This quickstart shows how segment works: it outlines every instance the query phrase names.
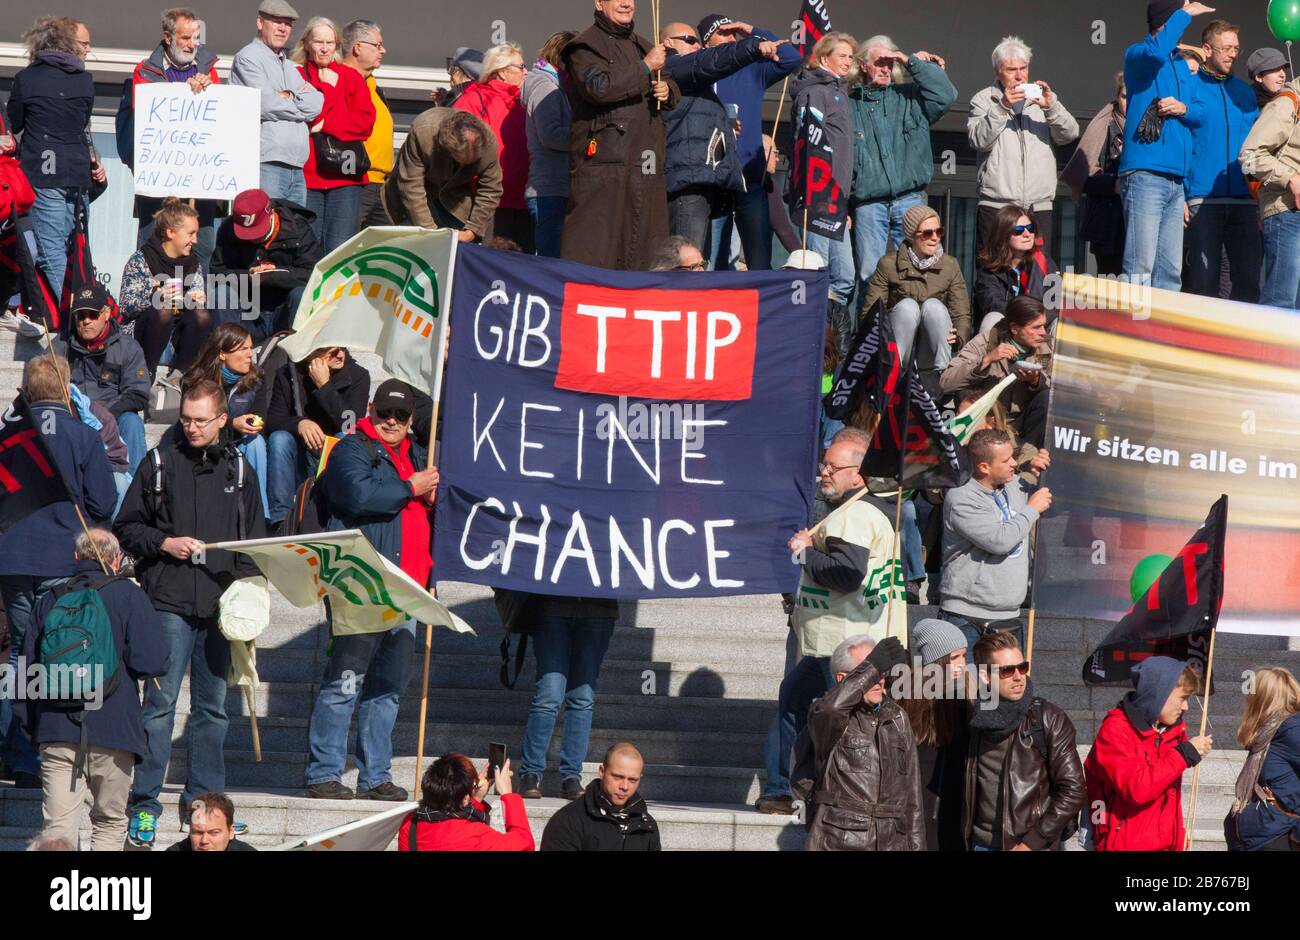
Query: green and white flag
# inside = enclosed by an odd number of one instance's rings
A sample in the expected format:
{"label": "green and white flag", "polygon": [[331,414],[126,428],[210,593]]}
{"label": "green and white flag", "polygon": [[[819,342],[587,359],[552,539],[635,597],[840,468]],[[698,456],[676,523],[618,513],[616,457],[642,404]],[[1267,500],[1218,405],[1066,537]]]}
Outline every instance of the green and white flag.
{"label": "green and white flag", "polygon": [[454,230],[388,226],[366,228],[321,260],[315,267],[297,309],[293,325],[294,333],[279,344],[294,361],[301,361],[317,349],[335,346],[378,353],[391,375],[435,396],[440,386],[457,237]]}
{"label": "green and white flag", "polygon": [[270,582],[296,607],[309,607],[328,596],[335,635],[386,631],[408,619],[471,634],[474,630],[402,570],[378,553],[358,529],[314,534],[292,539],[273,538],[215,543],[208,547],[244,553],[254,560]]}
{"label": "green and white flag", "polygon": [[406,802],[381,812],[313,835],[293,840],[276,847],[271,851],[383,851],[392,843],[406,819],[419,805],[415,802]]}
{"label": "green and white flag", "polygon": [[992,408],[1005,388],[1017,380],[1013,372],[1002,379],[998,384],[977,400],[964,412],[948,420],[947,425],[958,444],[965,445],[973,433],[973,427],[981,421]]}

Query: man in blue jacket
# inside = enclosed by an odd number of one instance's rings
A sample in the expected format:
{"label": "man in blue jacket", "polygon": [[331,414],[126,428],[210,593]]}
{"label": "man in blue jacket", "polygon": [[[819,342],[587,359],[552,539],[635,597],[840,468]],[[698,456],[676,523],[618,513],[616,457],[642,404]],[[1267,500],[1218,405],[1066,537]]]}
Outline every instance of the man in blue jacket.
{"label": "man in blue jacket", "polygon": [[1124,274],[1163,289],[1179,290],[1181,282],[1185,198],[1184,185],[1192,155],[1191,131],[1205,119],[1196,80],[1175,48],[1195,15],[1213,11],[1199,2],[1183,4],[1177,0],[1152,0],[1147,7],[1148,37],[1125,50],[1124,77],[1128,97],[1123,149],[1119,170],[1127,236],[1123,267]]}
{"label": "man in blue jacket", "polygon": [[[798,52],[791,44],[784,43],[777,47],[777,59],[755,62],[720,80],[715,85],[717,96],[724,105],[738,105],[740,129],[737,150],[743,169],[746,192],[735,196],[733,209],[725,214],[730,218],[734,215],[734,225],[739,233],[748,270],[766,270],[771,268],[772,229],[763,182],[767,160],[763,145],[762,109],[765,91],[799,69],[802,61]],[[776,34],[734,21],[722,14],[710,14],[700,21],[698,34],[705,49],[755,35],[765,41],[776,41]]]}
{"label": "man in blue jacket", "polygon": [[[366,416],[356,424],[355,432],[342,440],[332,449],[322,481],[332,530],[359,529],[375,549],[423,586],[428,584],[432,569],[430,508],[435,500],[439,475],[436,468],[425,468],[426,449],[409,435],[417,405],[415,390],[405,383],[392,378],[379,385]],[[306,796],[327,799],[363,798],[399,802],[407,800],[407,791],[391,782],[392,734],[415,648],[415,622],[408,620],[385,632],[333,635],[330,656],[312,713],[309,732],[310,755],[306,773]],[[342,783],[350,721],[359,696],[360,702],[355,762],[358,770],[357,793]]]}
{"label": "man in blue jacket", "polygon": [[684,236],[708,257],[710,253],[711,218],[731,209],[729,199],[746,195],[746,184],[732,124],[714,88],[717,82],[763,60],[779,61],[781,43],[751,34],[739,42],[721,43],[702,50],[695,29],[686,23],[671,23],[662,29],[659,38],[670,50],[665,69],[682,90],[678,105],[666,114],[666,174],[670,234]]}
{"label": "man in blue jacket", "polygon": [[[24,370],[23,394],[30,405],[31,421],[40,431],[76,506],[68,500],[41,507],[0,534],[0,590],[8,616],[12,636],[11,665],[15,661],[35,623],[33,611],[40,597],[75,573],[74,541],[83,528],[79,517],[89,523],[110,518],[118,501],[116,485],[100,435],[67,409],[69,374],[66,360],[43,354],[29,361]],[[18,787],[39,787],[40,759],[6,699],[0,699],[0,755]]]}
{"label": "man in blue jacket", "polygon": [[1186,229],[1187,253],[1183,287],[1190,293],[1218,297],[1222,252],[1226,249],[1231,271],[1231,300],[1258,303],[1263,250],[1258,217],[1258,204],[1248,190],[1238,155],[1260,112],[1252,86],[1230,74],[1240,50],[1239,28],[1223,20],[1210,21],[1201,34],[1206,61],[1195,77],[1204,110],[1204,121],[1193,130],[1193,155],[1185,185],[1190,220]]}
{"label": "man in blue jacket", "polygon": [[[147,750],[137,681],[167,674],[170,654],[156,613],[144,591],[126,578],[118,577],[122,557],[118,541],[108,530],[95,528],[76,536],[74,587],[95,586],[108,614],[121,675],[116,685],[80,717],[64,708],[45,707],[40,699],[21,704],[30,738],[40,747],[44,794],[43,829],[46,835],[58,835],[77,845],[81,812],[88,787],[93,799],[91,848],[96,851],[121,851],[128,828],[126,809],[134,770]],[[37,602],[34,622],[42,625],[56,603],[56,592],[50,591]],[[40,627],[28,631],[23,652],[29,664],[36,662]],[[82,720],[89,741],[84,766],[76,763],[82,737]]]}

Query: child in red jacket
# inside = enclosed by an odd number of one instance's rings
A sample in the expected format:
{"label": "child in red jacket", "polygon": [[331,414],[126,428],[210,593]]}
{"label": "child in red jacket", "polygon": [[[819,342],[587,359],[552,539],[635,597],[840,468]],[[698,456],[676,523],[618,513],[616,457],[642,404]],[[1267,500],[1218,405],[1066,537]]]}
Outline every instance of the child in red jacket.
{"label": "child in red jacket", "polygon": [[1196,765],[1211,750],[1212,736],[1189,737],[1182,717],[1188,706],[1188,698],[1200,688],[1201,676],[1180,660],[1157,656],[1146,659],[1132,669],[1135,687],[1104,719],[1084,765],[1087,782],[1088,808],[1096,851],[1182,851],[1185,847],[1185,831],[1181,806],[1181,778],[1186,769]]}

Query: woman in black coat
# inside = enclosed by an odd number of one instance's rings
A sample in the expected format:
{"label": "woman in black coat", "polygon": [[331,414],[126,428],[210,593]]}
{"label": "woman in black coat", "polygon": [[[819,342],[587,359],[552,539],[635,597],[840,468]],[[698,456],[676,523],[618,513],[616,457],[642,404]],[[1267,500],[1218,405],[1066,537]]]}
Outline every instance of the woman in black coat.
{"label": "woman in black coat", "polygon": [[1048,322],[1053,322],[1056,316],[1056,297],[1048,297],[1048,290],[1054,284],[1059,292],[1059,274],[1056,264],[1037,243],[1037,233],[1032,213],[1020,206],[1008,205],[998,210],[990,227],[988,237],[978,255],[974,294],[974,322],[979,333],[985,333],[1002,318],[1011,300],[1023,294],[1043,302],[1047,308]]}

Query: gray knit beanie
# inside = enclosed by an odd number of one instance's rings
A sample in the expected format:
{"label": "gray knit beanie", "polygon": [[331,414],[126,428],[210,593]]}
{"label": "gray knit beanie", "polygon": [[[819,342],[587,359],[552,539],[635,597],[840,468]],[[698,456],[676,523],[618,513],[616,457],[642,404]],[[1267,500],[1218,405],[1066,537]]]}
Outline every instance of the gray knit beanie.
{"label": "gray knit beanie", "polygon": [[968,645],[967,639],[958,627],[946,621],[935,619],[922,619],[912,629],[912,640],[911,649],[914,656],[919,656],[924,667],[940,661],[954,652],[966,649]]}

